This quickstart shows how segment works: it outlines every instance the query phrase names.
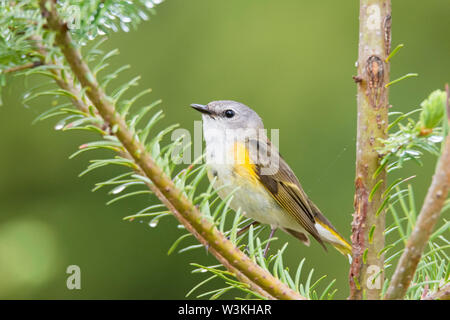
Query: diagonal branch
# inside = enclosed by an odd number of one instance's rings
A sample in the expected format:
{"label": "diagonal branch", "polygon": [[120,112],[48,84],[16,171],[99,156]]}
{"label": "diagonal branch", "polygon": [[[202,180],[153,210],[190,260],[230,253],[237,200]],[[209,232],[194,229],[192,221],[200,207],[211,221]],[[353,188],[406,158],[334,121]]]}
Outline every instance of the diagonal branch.
{"label": "diagonal branch", "polygon": [[54,1],[40,0],[42,14],[47,20],[48,27],[55,32],[55,43],[61,50],[76,77],[100,115],[110,128],[117,128],[115,135],[122,144],[127,153],[132,157],[142,174],[153,182],[149,186],[158,198],[173,212],[175,217],[230,271],[236,275],[239,279],[267,298],[288,299],[305,299],[255,263],[222,234],[201,213],[183,194],[180,190],[176,188],[171,179],[161,170],[128,128],[124,119],[116,112],[113,104],[105,93],[100,87],[95,77],[84,61],[75,46],[68,31],[67,25],[60,18],[56,10]]}
{"label": "diagonal branch", "polygon": [[[434,227],[439,219],[444,204],[450,189],[450,134],[447,134],[444,144],[443,152],[438,163],[431,183],[415,226],[397,266],[384,299],[402,299],[405,295],[413,277],[424,250],[427,244]],[[450,91],[448,85],[446,86],[447,98],[447,120],[450,125]]]}

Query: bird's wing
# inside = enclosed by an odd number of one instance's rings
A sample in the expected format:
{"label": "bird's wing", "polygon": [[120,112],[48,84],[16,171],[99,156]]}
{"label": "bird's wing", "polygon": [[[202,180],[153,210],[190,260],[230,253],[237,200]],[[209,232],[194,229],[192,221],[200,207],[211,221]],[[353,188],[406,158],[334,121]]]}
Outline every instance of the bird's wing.
{"label": "bird's wing", "polygon": [[[315,226],[315,213],[307,196],[294,173],[275,148],[273,148],[268,138],[266,143],[258,140],[248,140],[248,147],[250,151],[250,158],[255,165],[255,171],[259,180],[282,208],[290,215],[309,233],[327,250]],[[271,166],[275,167],[272,170]]]}

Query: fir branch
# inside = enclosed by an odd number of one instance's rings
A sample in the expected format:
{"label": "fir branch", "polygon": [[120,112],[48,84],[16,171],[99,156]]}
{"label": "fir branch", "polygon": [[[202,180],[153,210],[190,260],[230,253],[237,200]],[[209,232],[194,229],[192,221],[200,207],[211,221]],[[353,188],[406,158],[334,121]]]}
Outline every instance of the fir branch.
{"label": "fir branch", "polygon": [[142,144],[137,140],[135,135],[129,129],[125,121],[115,109],[111,98],[106,95],[97,82],[96,78],[82,58],[73,41],[66,25],[57,14],[54,0],[40,0],[42,14],[47,20],[47,25],[55,34],[55,43],[61,50],[71,69],[100,115],[131,157],[137,166],[137,170],[152,182],[147,184],[155,194],[173,213],[176,218],[231,272],[240,280],[248,284],[250,288],[267,298],[288,299],[305,299],[301,296],[265,270],[257,265],[230,241],[210,222],[174,184],[172,180],[161,170],[147,152]]}
{"label": "fir branch", "polygon": [[[402,299],[405,295],[410,285],[423,252],[433,231],[434,226],[436,225],[450,189],[450,134],[448,133],[444,143],[444,148],[441,156],[438,162],[433,178],[414,228],[413,232],[409,238],[404,251],[396,268],[384,299]],[[450,95],[448,85],[446,87],[447,97],[446,101],[447,113],[447,120],[450,125]]]}
{"label": "fir branch", "polygon": [[[57,61],[53,59],[52,64],[55,68],[51,68],[51,73],[54,75],[54,79],[57,85],[62,89],[70,93],[71,101],[77,109],[84,113],[88,113],[89,109],[88,107],[91,103],[89,100],[83,101],[80,88],[75,83],[71,76],[67,73],[62,77],[60,70],[64,67]],[[250,288],[264,297],[268,299],[274,299],[274,297],[267,293],[248,279],[245,275],[240,272],[231,265],[217,252],[214,254],[220,262],[230,270],[241,282],[249,284]],[[145,182],[146,186],[160,199],[164,199],[164,195],[153,184]],[[44,56],[47,54],[46,50],[42,47],[41,39],[35,38],[38,52]],[[183,221],[183,218],[169,202],[165,202],[166,206],[172,211],[179,221]],[[122,149],[118,151],[119,156],[130,160],[133,158],[124,150]],[[208,247],[208,242],[197,233],[196,238],[206,247]],[[192,234],[196,234],[196,230],[194,229],[185,221],[183,224]],[[138,168],[134,169],[138,175],[145,176],[144,172]],[[103,129],[104,125],[98,125],[99,129]],[[214,250],[212,247],[210,251]]]}

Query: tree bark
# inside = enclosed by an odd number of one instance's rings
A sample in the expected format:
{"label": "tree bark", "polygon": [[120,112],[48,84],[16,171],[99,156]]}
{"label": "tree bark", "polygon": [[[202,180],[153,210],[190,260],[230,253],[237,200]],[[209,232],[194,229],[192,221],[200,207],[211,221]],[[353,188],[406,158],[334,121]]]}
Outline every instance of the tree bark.
{"label": "tree bark", "polygon": [[384,248],[384,240],[385,218],[384,211],[378,212],[383,202],[382,195],[386,186],[386,174],[385,169],[375,176],[380,164],[380,156],[376,149],[381,146],[380,138],[386,138],[388,123],[388,89],[386,85],[389,81],[389,63],[385,61],[390,52],[391,34],[391,0],[360,0],[360,9],[359,55],[357,65],[358,75],[353,78],[357,84],[357,136],[356,159],[355,195],[354,202],[355,212],[353,216],[352,229],[352,262],[349,275],[350,289],[349,299],[380,299],[384,275],[384,255],[379,256],[379,252]]}

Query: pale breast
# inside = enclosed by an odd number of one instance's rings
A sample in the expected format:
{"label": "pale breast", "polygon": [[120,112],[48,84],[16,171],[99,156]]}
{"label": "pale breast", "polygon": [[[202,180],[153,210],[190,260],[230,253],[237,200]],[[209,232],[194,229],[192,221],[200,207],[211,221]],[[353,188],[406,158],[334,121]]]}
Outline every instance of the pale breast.
{"label": "pale breast", "polygon": [[218,192],[219,196],[224,200],[230,193],[234,194],[230,206],[235,212],[240,208],[243,213],[250,218],[262,223],[279,226],[279,221],[277,213],[281,208],[265,189],[262,185],[256,185],[255,183],[245,179],[234,170],[233,165],[222,165],[208,164],[209,170],[209,179],[214,182],[214,187]]}
{"label": "pale breast", "polygon": [[264,224],[268,224],[275,227],[287,227],[301,232],[303,229],[276,201],[260,182],[254,170],[253,166],[248,161],[248,154],[242,149],[242,145],[238,144],[234,141],[220,140],[210,135],[207,141],[206,160],[208,167],[208,176],[210,181],[214,181],[214,187],[221,199],[226,199],[231,192],[233,196],[230,206],[233,210],[237,211],[239,207],[246,216]]}

